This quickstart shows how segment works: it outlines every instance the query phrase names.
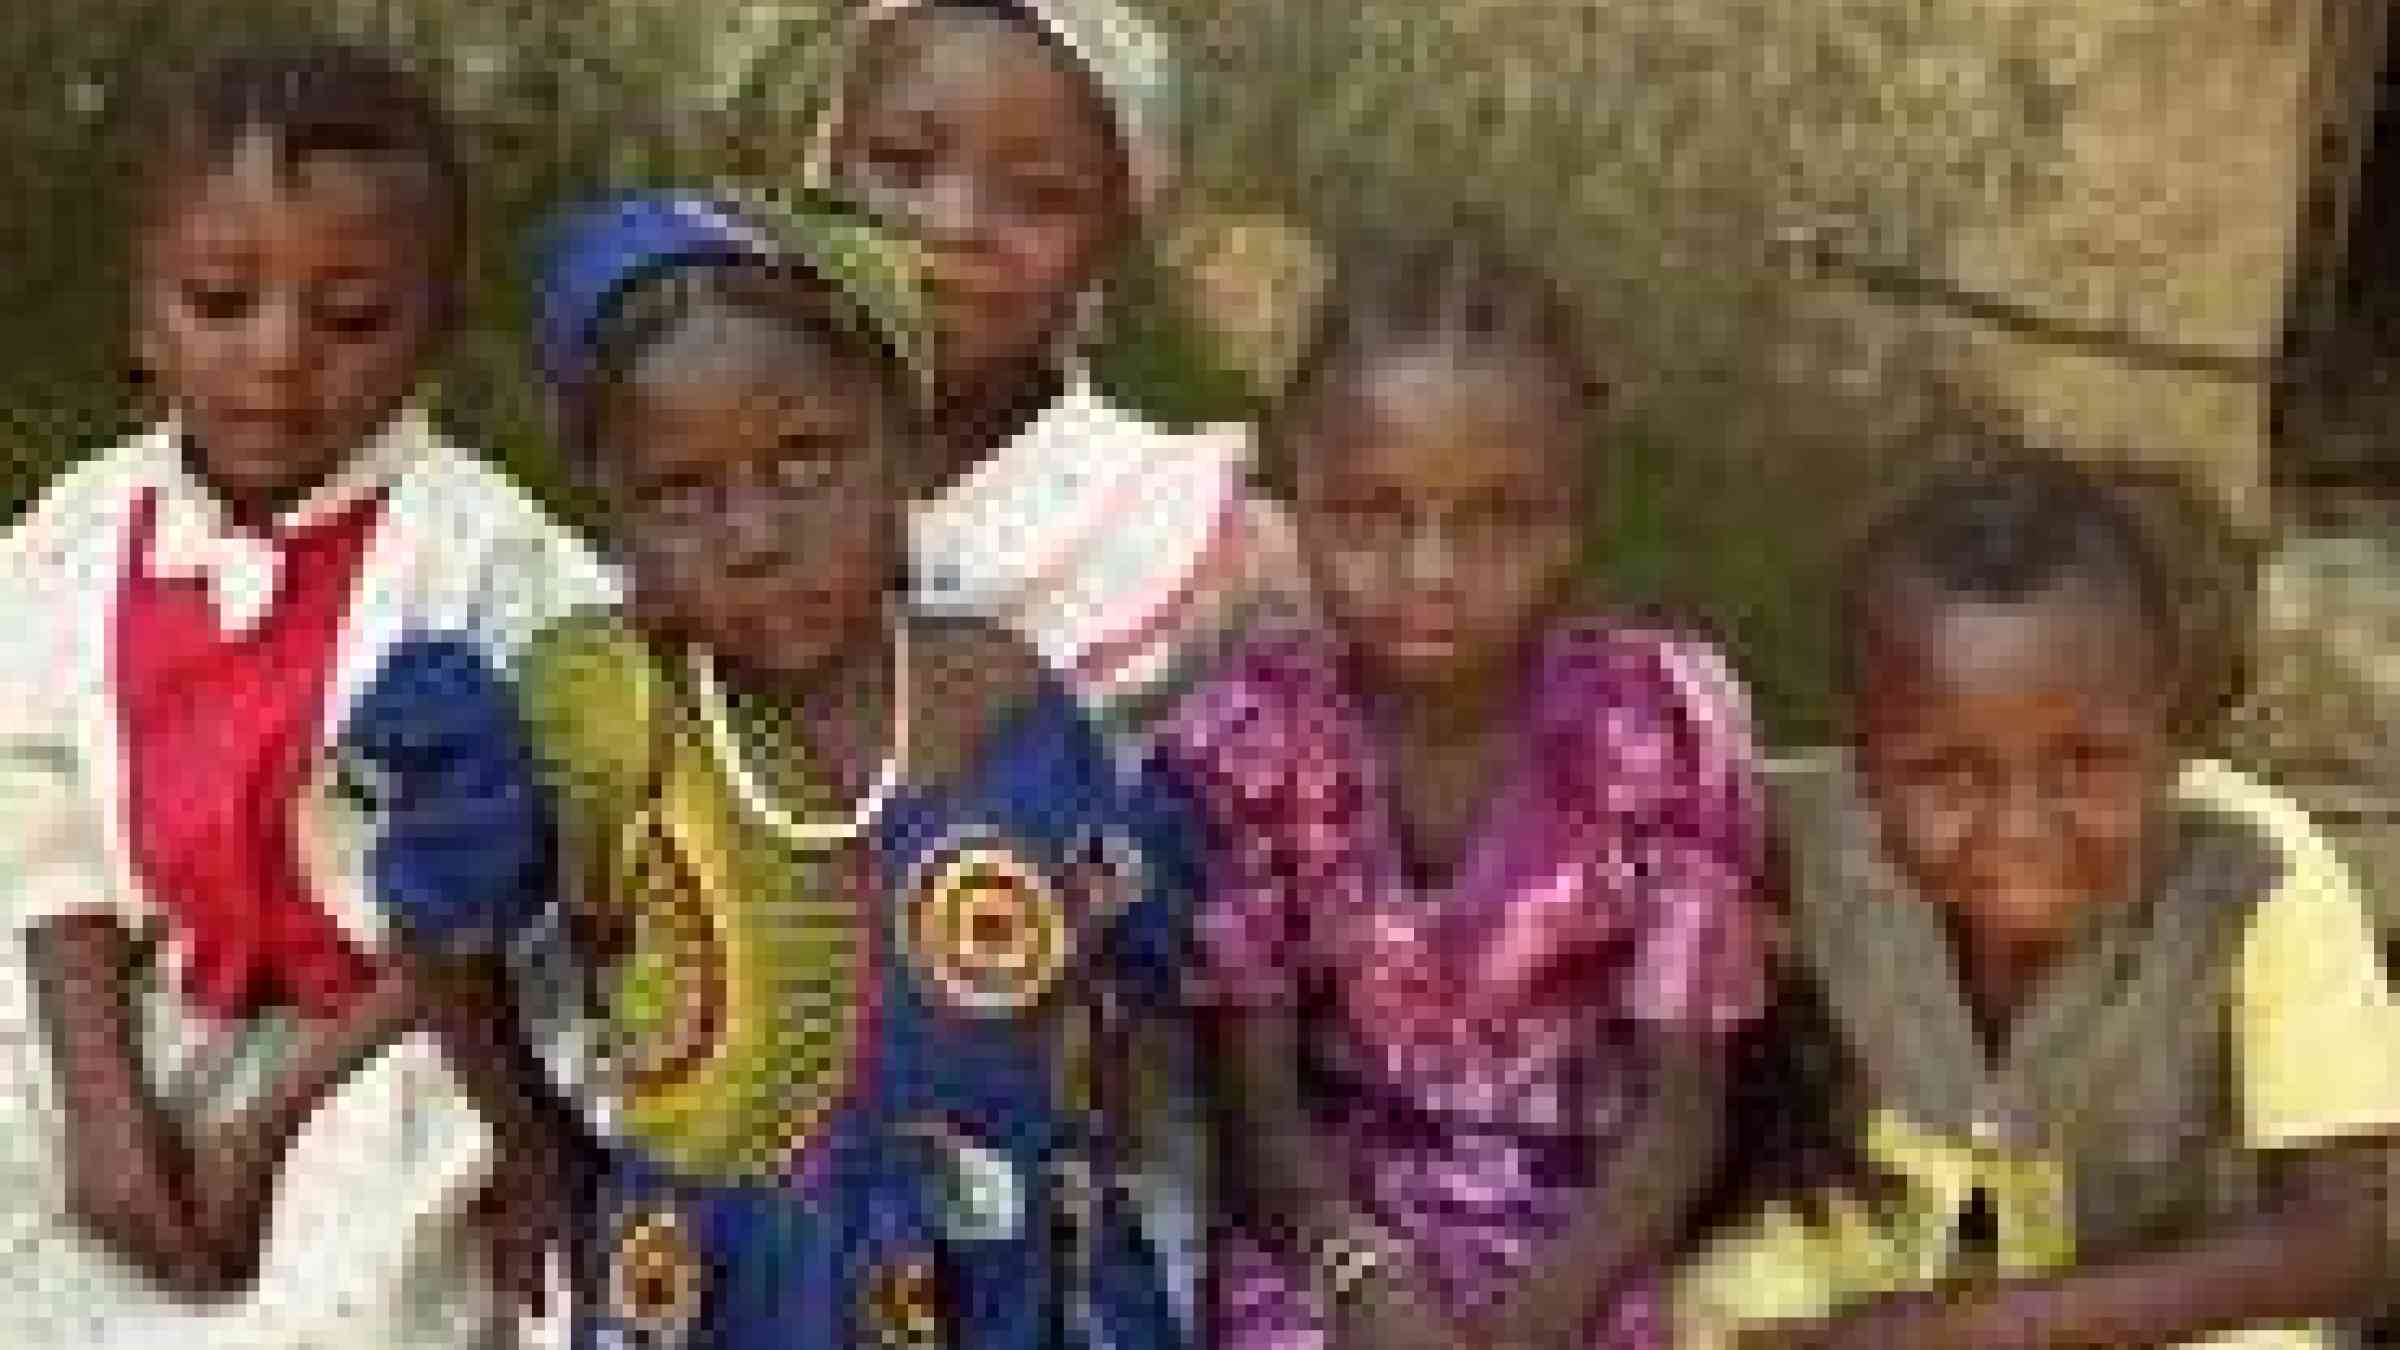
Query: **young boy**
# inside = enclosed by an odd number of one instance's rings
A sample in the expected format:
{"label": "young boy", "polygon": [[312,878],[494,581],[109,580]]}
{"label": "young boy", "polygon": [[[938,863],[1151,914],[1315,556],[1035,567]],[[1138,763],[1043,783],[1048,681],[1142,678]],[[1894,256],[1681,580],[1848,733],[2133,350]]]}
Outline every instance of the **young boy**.
{"label": "young boy", "polygon": [[2229,1337],[2238,1344],[2324,1345],[2324,1322],[2370,1313],[2390,1289],[2392,1132],[2400,1125],[2400,1017],[2348,874],[2302,813],[2262,786],[2186,749],[2195,691],[2209,688],[2150,532],[2119,496],[2068,464],[2019,453],[1941,475],[1872,533],[1854,561],[1843,614],[1854,745],[1842,761],[1792,783],[1793,975],[1820,992],[1835,1073],[1828,1110],[1852,1143],[1853,1176],[1813,1207],[1773,1206],[1756,1230],[1717,1249],[1687,1286],[1692,1344],[1713,1344],[1749,1324],[1740,1342],[1781,1345],[2136,1346]]}
{"label": "young boy", "polygon": [[[0,963],[1,1211],[15,1241],[0,1276],[0,1340],[15,1347],[485,1345],[507,1321],[466,1225],[499,1134],[530,1164],[558,1156],[506,1067],[507,991],[491,962],[546,892],[547,821],[500,676],[508,654],[552,611],[612,593],[597,564],[511,485],[436,434],[410,398],[448,322],[462,188],[449,128],[413,80],[377,56],[335,48],[240,56],[205,68],[158,110],[135,234],[138,356],[169,414],[161,424],[65,473],[0,545],[0,915],[13,936]],[[482,972],[453,981],[471,951]]]}

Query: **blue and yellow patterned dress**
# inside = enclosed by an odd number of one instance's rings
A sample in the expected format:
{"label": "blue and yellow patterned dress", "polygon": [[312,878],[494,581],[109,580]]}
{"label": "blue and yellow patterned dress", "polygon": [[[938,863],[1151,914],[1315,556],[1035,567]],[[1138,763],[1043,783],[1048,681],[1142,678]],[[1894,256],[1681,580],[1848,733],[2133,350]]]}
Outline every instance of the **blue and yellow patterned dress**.
{"label": "blue and yellow patterned dress", "polygon": [[[614,1089],[607,1109],[613,1165],[593,1224],[580,1343],[595,1347],[1152,1347],[1177,1339],[1158,1268],[1124,1199],[1108,1126],[1112,1043],[1128,1012],[1171,999],[1183,968],[1182,915],[1191,888],[1184,818],[1167,788],[1125,783],[1070,696],[1046,684],[991,731],[967,769],[941,785],[905,782],[859,848],[808,851],[788,845],[746,811],[695,714],[680,672],[614,619],[581,618],[537,641],[523,668],[530,724],[561,801],[561,826],[584,909],[624,935],[607,966]],[[732,727],[784,801],[810,802],[805,750],[770,717],[733,707]]]}

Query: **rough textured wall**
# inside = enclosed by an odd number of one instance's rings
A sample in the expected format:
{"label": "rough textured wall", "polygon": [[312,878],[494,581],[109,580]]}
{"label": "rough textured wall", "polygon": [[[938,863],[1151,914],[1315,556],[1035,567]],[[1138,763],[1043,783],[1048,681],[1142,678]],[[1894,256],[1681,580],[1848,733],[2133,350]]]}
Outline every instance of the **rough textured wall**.
{"label": "rough textured wall", "polygon": [[[2297,200],[2303,67],[2315,5],[2278,0],[1394,0],[1149,0],[1191,65],[1193,219],[1283,213],[1322,227],[1370,210],[1434,212],[1459,199],[1486,205],[1577,288],[1623,384],[1619,421],[1601,445],[1617,482],[1600,561],[1627,589],[1687,602],[1730,630],[1780,728],[1797,737],[1823,731],[1821,602],[1832,541],[1906,458],[1939,393],[2006,408],[2074,444],[2193,459],[2242,500],[2259,478],[2261,396],[2243,379],[2131,370],[2115,358],[2028,340],[1924,298],[1930,282],[2000,295],[2034,316],[2254,357],[2273,342]],[[115,189],[122,144],[112,93],[137,71],[235,33],[324,24],[403,40],[441,71],[476,127],[485,220],[481,283],[445,401],[538,480],[545,473],[517,344],[524,300],[515,276],[525,229],[547,203],[613,181],[783,169],[822,93],[833,0],[221,0],[19,0],[0,9],[0,61],[33,75],[0,97],[0,150],[25,167],[23,204],[5,213],[0,501],[121,417]],[[1226,390],[1155,303],[1128,307],[1125,368],[1196,411]],[[1817,265],[1830,253],[1903,283],[1863,286]],[[1203,286],[1135,291],[1223,297],[1239,291],[1214,267]],[[1203,241],[1177,256],[1225,258]]]}

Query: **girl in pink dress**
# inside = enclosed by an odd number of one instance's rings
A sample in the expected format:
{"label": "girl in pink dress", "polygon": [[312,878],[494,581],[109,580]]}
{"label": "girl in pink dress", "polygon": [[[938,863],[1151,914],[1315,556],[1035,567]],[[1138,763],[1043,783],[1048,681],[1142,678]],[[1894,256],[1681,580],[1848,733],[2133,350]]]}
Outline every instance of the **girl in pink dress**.
{"label": "girl in pink dress", "polygon": [[1657,623],[1578,610],[1568,596],[1589,499],[1585,434],[1599,394],[1578,354],[1575,324],[1545,283],[1469,245],[1360,250],[1368,275],[1346,275],[1269,444],[1282,463],[1326,621],[1265,625],[1168,720],[1160,748],[1191,787],[1215,836],[1201,938],[1227,1074],[1229,1221],[1219,1226],[1212,1340],[1237,1349],[1663,1346],[1654,1277],[1711,1168],[1725,1039],[1761,1002],[1760,962],[1750,905],[1764,829],[1745,694],[1711,646]]}

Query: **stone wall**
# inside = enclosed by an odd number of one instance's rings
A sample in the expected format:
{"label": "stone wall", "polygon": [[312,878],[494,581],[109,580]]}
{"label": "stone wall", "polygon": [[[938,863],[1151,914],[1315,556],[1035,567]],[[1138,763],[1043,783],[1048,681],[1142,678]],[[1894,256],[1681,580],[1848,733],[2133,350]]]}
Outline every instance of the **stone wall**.
{"label": "stone wall", "polygon": [[[1460,200],[1484,205],[1579,291],[1621,384],[1620,421],[1603,446],[1618,486],[1599,561],[1628,589],[1688,603],[1730,631],[1779,729],[1798,739],[1823,731],[1822,608],[1833,541],[1910,459],[1918,431],[1951,400],[1997,409],[2080,449],[2189,461],[2246,510],[2259,506],[2265,412],[2259,365],[2277,340],[2322,76],[2326,0],[1448,0],[1140,0],[1179,40],[1190,70],[1192,185],[1179,240],[1226,218],[1290,217],[1320,231],[1369,211],[1437,212]],[[430,57],[481,131],[491,274],[450,386],[460,407],[514,454],[534,437],[517,348],[522,305],[512,274],[525,227],[551,201],[610,180],[788,172],[825,86],[835,0],[327,0],[231,0],[198,9],[161,0],[18,0],[0,31],[14,69],[55,71],[67,91],[163,62],[208,30],[314,21],[397,38]],[[93,294],[31,302],[0,316],[15,391],[0,487],[22,489],[59,450],[41,444],[63,380],[91,420],[104,417],[116,292],[106,202],[91,203],[89,142],[110,120],[37,80],[23,82],[0,127],[31,182],[19,250],[46,278],[91,276]],[[2110,344],[2117,336],[2206,357],[2215,371],[2138,368]],[[1234,299],[1220,267],[1202,277],[1200,310],[1237,310],[1245,348],[1273,323]],[[1955,295],[2000,298],[2026,323],[1995,322]],[[2098,343],[2058,342],[2058,328],[2095,330]],[[1186,238],[1184,256],[1227,256]]]}

